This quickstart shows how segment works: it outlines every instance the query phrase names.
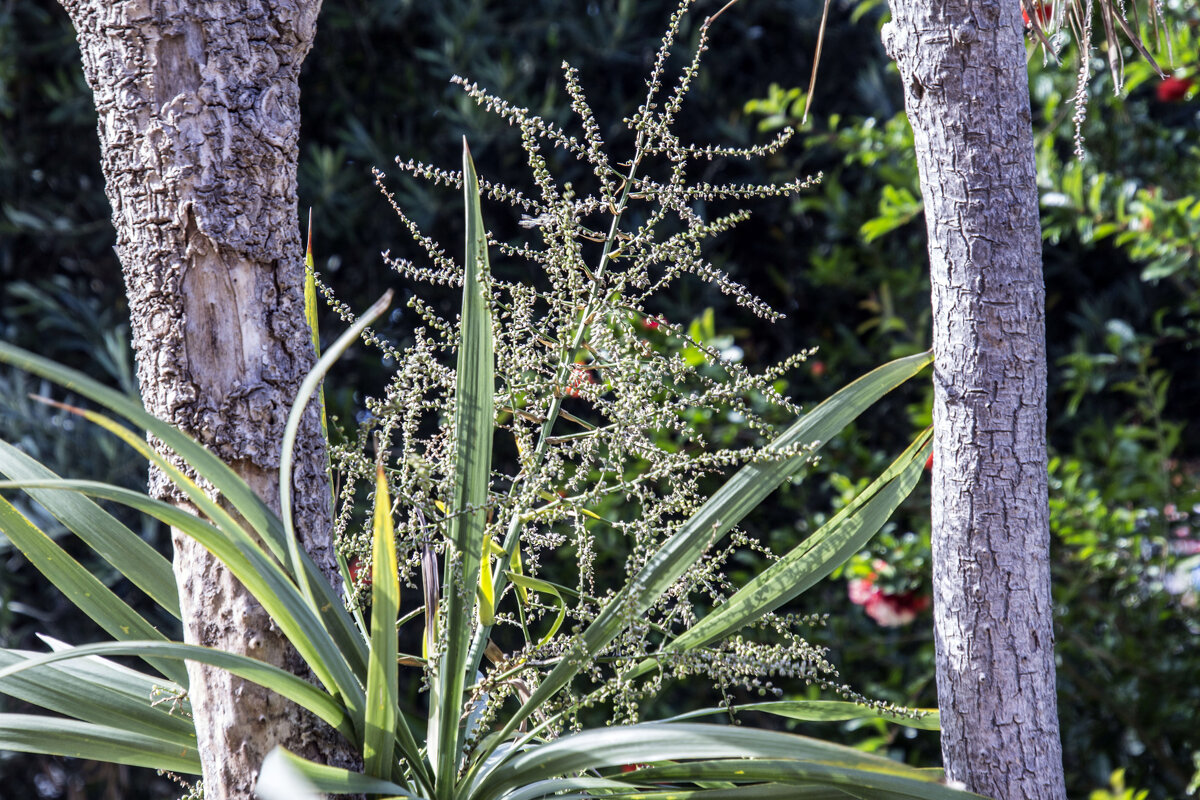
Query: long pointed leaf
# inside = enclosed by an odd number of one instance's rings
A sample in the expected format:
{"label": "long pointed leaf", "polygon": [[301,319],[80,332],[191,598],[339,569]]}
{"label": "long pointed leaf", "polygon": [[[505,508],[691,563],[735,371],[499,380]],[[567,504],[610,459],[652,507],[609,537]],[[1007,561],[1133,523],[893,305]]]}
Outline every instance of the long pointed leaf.
{"label": "long pointed leaf", "polygon": [[[170,562],[140,537],[94,503],[76,494],[35,490],[27,493],[118,571],[174,617],[180,618],[177,588]],[[7,442],[0,441],[0,473],[15,481],[60,477]]]}
{"label": "long pointed leaf", "polygon": [[315,594],[317,588],[312,585],[314,580],[326,585],[325,579],[312,577],[305,568],[301,548],[294,529],[291,507],[292,477],[292,465],[295,442],[304,413],[314,392],[319,388],[324,376],[345,351],[358,340],[360,334],[373,321],[383,314],[391,302],[393,292],[389,289],[348,329],[342,334],[326,354],[322,356],[302,381],[297,397],[292,405],[282,438],[280,468],[280,504],[291,573],[297,580],[304,596],[312,608],[319,613],[320,606]]}
{"label": "long pointed leaf", "polygon": [[[806,722],[836,722],[860,719],[879,720],[923,730],[940,730],[940,719],[937,709],[915,709],[922,714],[917,719],[902,712],[889,712],[847,701],[820,700],[772,701],[760,703],[738,704],[734,711],[756,711]],[[683,713],[663,722],[675,722],[707,716],[728,715],[730,710],[722,706]]]}
{"label": "long pointed leaf", "polygon": [[[44,533],[30,522],[4,498],[0,497],[0,529],[39,571],[78,608],[116,639],[135,639],[166,640],[166,638]],[[182,686],[188,686],[186,670],[178,663],[148,658],[147,662],[169,678]]]}
{"label": "long pointed leaf", "polygon": [[[724,637],[793,599],[825,577],[863,547],[885,523],[918,482],[931,445],[932,431],[927,430],[865,490],[810,537],[758,575],[693,627],[664,646],[661,656],[693,649]],[[626,674],[631,678],[643,674],[653,667],[654,659],[647,659]]]}
{"label": "long pointed leaf", "polygon": [[[39,666],[37,675],[9,675],[0,680],[0,693],[10,696],[44,709],[83,721],[136,731],[160,740],[194,748],[196,741],[194,724],[186,717],[172,713],[170,700],[153,706],[153,689],[178,690],[182,699],[182,688],[175,686],[169,687],[160,679],[148,677],[132,686],[126,676],[115,669],[97,670],[96,663],[85,665],[73,662],[48,666]],[[0,670],[38,657],[43,654],[26,651],[0,650]],[[165,692],[159,696],[165,700],[170,695]]]}
{"label": "long pointed leaf", "polygon": [[[571,680],[585,664],[623,630],[628,619],[638,619],[697,559],[806,462],[804,455],[776,461],[750,464],[740,469],[653,555],[646,564],[604,608],[576,642],[579,652],[563,658],[504,727],[505,736]],[[777,450],[812,443],[819,448],[885,394],[920,372],[933,360],[930,352],[896,360],[876,369],[843,388],[801,418],[776,439],[772,446]]]}
{"label": "long pointed leaf", "polygon": [[399,715],[396,695],[398,680],[398,636],[396,625],[399,608],[400,589],[391,503],[383,467],[380,463],[377,470],[373,531],[372,576],[371,648],[368,663],[367,696],[363,745],[364,768],[367,774],[384,780],[393,778],[396,726]]}
{"label": "long pointed leaf", "polygon": [[466,205],[466,250],[463,299],[456,378],[454,476],[448,537],[461,561],[447,557],[448,580],[443,583],[448,623],[431,703],[429,723],[430,750],[441,799],[446,800],[452,790],[461,747],[460,717],[463,706],[468,652],[474,615],[467,606],[474,595],[460,591],[462,586],[473,587],[478,583],[485,527],[494,425],[494,359],[492,323],[485,282],[489,267],[476,172],[464,138],[464,197]]}
{"label": "long pointed leaf", "polygon": [[927,792],[927,797],[963,798],[972,796],[939,785],[933,774],[847,747],[801,736],[734,726],[685,723],[646,723],[630,726],[618,726],[568,735],[549,743],[524,749],[486,773],[478,784],[471,788],[475,800],[492,800],[515,788],[539,780],[578,773],[585,770],[616,768],[627,764],[692,759],[726,759],[746,765],[757,763],[754,759],[768,759],[800,766],[807,764],[836,764],[847,769],[860,770],[898,777]]}
{"label": "long pointed leaf", "polygon": [[67,756],[198,775],[201,771],[200,761],[194,748],[186,748],[132,731],[68,719],[19,714],[0,714],[0,750]]}
{"label": "long pointed leaf", "polygon": [[931,775],[896,762],[884,760],[880,763],[847,763],[836,759],[827,762],[792,759],[765,759],[745,760],[735,758],[713,761],[673,764],[636,770],[620,777],[631,782],[658,782],[678,780],[697,781],[731,780],[746,783],[767,781],[800,785],[845,785],[849,791],[873,790],[873,796],[895,800],[960,800],[978,796],[941,784]]}
{"label": "long pointed leaf", "polygon": [[[56,383],[70,392],[82,396],[119,415],[155,437],[181,457],[216,489],[265,542],[277,558],[286,561],[286,538],[282,522],[245,482],[227,465],[181,431],[149,414],[138,401],[106,386],[77,371],[62,366],[4,342],[0,342],[0,363],[8,364]],[[333,588],[326,583],[320,571],[305,552],[302,557],[319,601],[321,616],[341,651],[357,671],[365,672],[366,645]]]}
{"label": "long pointed leaf", "polygon": [[163,657],[179,660],[190,660],[221,668],[235,675],[270,689],[310,711],[353,741],[353,727],[342,706],[329,695],[298,677],[267,663],[245,656],[205,647],[175,642],[143,641],[136,642],[102,643],[75,647],[29,658],[0,669],[0,680],[56,662],[96,655],[104,656],[158,654]]}
{"label": "long pointed leaf", "polygon": [[421,796],[411,793],[408,788],[388,781],[339,768],[314,763],[294,754],[282,747],[277,747],[265,757],[260,773],[260,781],[273,781],[277,775],[288,775],[294,771],[299,773],[319,791],[331,794],[388,794],[415,800],[425,800]]}
{"label": "long pointed leaf", "polygon": [[[353,674],[348,676],[345,690],[330,677],[325,665],[331,662],[336,666],[341,657],[328,634],[277,562],[264,552],[222,511],[227,523],[233,525],[234,535],[176,507],[132,490],[91,481],[23,481],[23,487],[73,490],[121,503],[144,512],[192,537],[229,568],[231,572],[263,606],[329,689],[337,689],[350,712],[360,722],[365,695]],[[201,502],[210,503],[196,487],[192,483],[191,487]],[[149,447],[134,437],[127,440],[136,447]],[[128,437],[133,435],[115,425]],[[0,482],[0,489],[10,484]],[[108,425],[112,422],[101,417]],[[174,469],[164,462],[167,469]]]}

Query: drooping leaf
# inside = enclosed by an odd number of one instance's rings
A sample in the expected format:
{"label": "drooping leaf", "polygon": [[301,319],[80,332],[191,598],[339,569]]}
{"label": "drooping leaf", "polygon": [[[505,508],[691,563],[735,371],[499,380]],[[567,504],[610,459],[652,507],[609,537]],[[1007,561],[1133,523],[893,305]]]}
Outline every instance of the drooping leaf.
{"label": "drooping leaf", "polygon": [[510,581],[520,589],[544,592],[552,597],[557,610],[557,616],[550,628],[537,643],[537,647],[542,647],[557,633],[565,619],[566,611],[566,606],[558,587],[548,582],[512,571],[506,573]]}
{"label": "drooping leaf", "polygon": [[[350,671],[336,644],[277,562],[262,550],[228,514],[211,502],[197,486],[150,450],[149,446],[126,429],[92,412],[85,412],[90,419],[112,430],[149,458],[158,462],[204,511],[213,511],[223,523],[221,528],[171,505],[134,491],[97,482],[63,480],[24,481],[22,487],[72,490],[124,504],[148,514],[196,540],[226,566],[230,571],[265,608],[325,686],[340,696],[352,715],[361,715],[365,696],[357,679]],[[340,676],[341,684],[333,678],[334,670]],[[153,639],[155,635],[131,637]],[[0,489],[9,485],[0,482]]]}
{"label": "drooping leaf", "polygon": [[[120,640],[139,639],[167,641],[162,634],[73,558],[47,535],[34,525],[4,498],[0,496],[0,529],[25,556],[34,567],[72,603],[113,637]],[[186,670],[179,663],[147,657],[147,663],[181,686],[188,686]]]}
{"label": "drooping leaf", "polygon": [[326,354],[321,357],[302,382],[291,408],[282,439],[281,449],[279,490],[285,541],[292,575],[296,578],[302,593],[312,608],[319,614],[324,597],[318,598],[321,587],[329,587],[323,576],[313,576],[307,570],[305,564],[306,553],[300,545],[294,528],[291,505],[293,450],[304,412],[312,396],[321,384],[325,374],[349,347],[353,345],[369,324],[383,314],[391,302],[393,293],[390,289],[342,334]]}
{"label": "drooping leaf", "polygon": [[[180,618],[177,588],[170,562],[140,537],[94,503],[74,493],[39,490],[31,490],[28,494],[107,562],[174,617]],[[7,442],[0,441],[0,473],[15,481],[59,478],[56,474]]]}
{"label": "drooping leaf", "polygon": [[[105,386],[83,374],[0,341],[0,361],[53,382],[70,392],[88,399],[117,414],[152,435],[176,453],[211,484],[264,541],[277,559],[287,562],[286,537],[282,522],[245,482],[227,465],[181,431],[149,414],[137,400]],[[333,588],[326,583],[320,571],[306,553],[302,553],[305,569],[318,598],[321,617],[341,652],[356,670],[365,672],[366,645]]]}
{"label": "drooping leaf", "polygon": [[432,800],[410,792],[408,788],[388,781],[339,768],[314,763],[294,754],[282,747],[276,747],[265,757],[260,773],[260,781],[275,781],[277,775],[287,775],[294,771],[301,775],[319,791],[331,794],[387,794],[417,800]]}
{"label": "drooping leaf", "polygon": [[342,706],[326,693],[294,675],[267,663],[242,655],[200,646],[168,641],[135,641],[91,644],[61,649],[49,654],[40,654],[9,664],[0,671],[0,681],[58,662],[85,658],[91,656],[154,655],[179,661],[190,660],[221,668],[240,677],[272,690],[310,711],[348,737],[353,737],[353,728]]}
{"label": "drooping leaf", "polygon": [[[39,666],[36,673],[10,675],[0,679],[0,693],[47,710],[83,721],[140,732],[156,739],[194,748],[196,741],[194,725],[187,717],[172,712],[171,695],[175,694],[186,711],[187,705],[183,688],[155,676],[145,675],[107,662],[87,660]],[[42,655],[28,651],[0,650],[0,670]]]}
{"label": "drooping leaf", "polygon": [[200,761],[195,749],[160,740],[134,731],[68,719],[22,714],[0,714],[0,750],[66,756],[197,775],[201,772]]}

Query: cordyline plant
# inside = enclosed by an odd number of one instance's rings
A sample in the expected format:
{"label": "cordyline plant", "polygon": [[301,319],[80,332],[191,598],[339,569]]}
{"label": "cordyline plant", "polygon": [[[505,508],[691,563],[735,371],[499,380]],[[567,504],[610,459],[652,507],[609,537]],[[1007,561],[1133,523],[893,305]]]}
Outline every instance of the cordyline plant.
{"label": "cordyline plant", "polygon": [[[426,325],[404,352],[389,347],[367,328],[391,298],[376,304],[324,355],[301,389],[283,442],[281,520],[226,465],[180,432],[148,415],[136,401],[17,348],[0,344],[0,360],[49,379],[111,411],[171,450],[208,484],[203,489],[129,428],[92,411],[77,412],[116,434],[173,480],[201,513],[195,517],[143,494],[93,482],[66,480],[0,441],[0,488],[22,489],[169,613],[179,616],[170,564],[89,497],[134,507],[195,538],[221,560],[266,609],[311,668],[314,684],[252,659],[168,640],[2,498],[0,528],[42,573],[118,641],[77,647],[49,641],[54,653],[0,652],[0,690],[65,717],[0,714],[0,747],[199,773],[182,661],[192,658],[269,687],[327,722],[363,753],[363,774],[311,763],[278,749],[264,763],[260,790],[300,779],[315,791],[448,800],[531,800],[542,797],[755,797],[948,798],[968,795],[939,781],[939,774],[802,736],[690,720],[737,710],[731,705],[645,722],[639,704],[675,677],[703,675],[721,688],[772,689],[769,678],[797,677],[832,688],[855,701],[758,702],[738,707],[807,721],[872,717],[934,729],[937,717],[863,702],[794,629],[813,620],[773,613],[839,566],[878,530],[919,479],[930,445],[926,431],[853,502],[788,553],[776,557],[737,526],[758,504],[812,461],[815,452],[874,402],[929,364],[928,353],[892,362],[855,381],[777,433],[754,410],[752,401],[798,412],[772,385],[802,354],[756,376],[665,320],[649,325],[685,349],[668,354],[646,342],[647,298],[689,272],[710,280],[764,319],[776,314],[700,256],[700,241],[745,219],[744,211],[706,220],[703,209],[714,200],[787,194],[803,186],[695,185],[685,179],[690,160],[762,155],[784,144],[741,150],[685,145],[671,129],[706,45],[706,20],[695,56],[668,90],[663,74],[688,2],[673,17],[653,69],[646,99],[627,124],[635,142],[627,162],[611,163],[573,69],[566,68],[566,85],[584,132],[582,140],[463,81],[469,95],[519,127],[538,190],[537,199],[478,180],[465,143],[461,174],[405,163],[412,173],[463,189],[466,208],[466,248],[461,266],[400,215],[433,260],[431,269],[392,259],[403,275],[462,288],[462,314],[452,322],[413,299]],[[337,530],[344,549],[371,569],[354,580],[342,561],[347,605],[298,546],[290,518],[290,448],[301,412],[331,364],[360,334],[396,360],[396,373],[355,446],[335,448],[335,467],[344,482]],[[688,421],[704,410],[740,414],[766,445],[712,452]],[[515,204],[541,244],[495,242],[483,226],[481,197]],[[582,197],[556,183],[540,150],[546,142],[591,167],[598,192]],[[745,586],[733,587],[720,570],[744,547],[766,554],[771,564]],[[487,254],[493,247],[512,264],[535,267],[535,286],[492,275]],[[370,480],[375,510],[360,532],[352,523],[355,489]],[[491,449],[499,436],[515,440],[515,459],[499,464]],[[137,672],[98,657],[137,655],[149,671]],[[739,467],[711,496],[701,493],[706,480],[731,467]],[[775,634],[777,645],[741,637],[747,627]],[[598,706],[610,724],[586,728]],[[400,652],[401,639],[419,643],[420,654]],[[623,564],[608,554],[619,546],[629,553]]]}

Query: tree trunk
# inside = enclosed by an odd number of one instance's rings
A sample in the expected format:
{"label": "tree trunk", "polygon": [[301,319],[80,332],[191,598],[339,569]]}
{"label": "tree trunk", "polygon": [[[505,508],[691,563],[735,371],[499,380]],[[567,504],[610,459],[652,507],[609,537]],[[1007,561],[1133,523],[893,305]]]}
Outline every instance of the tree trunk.
{"label": "tree trunk", "polygon": [[935,358],[933,522],[933,579],[937,678],[942,727],[942,748],[947,777],[989,797],[1018,800],[1065,797],[1056,706],[1050,575],[1045,431],[1046,367],[1041,240],[1025,49],[1018,0],[890,0],[894,18],[883,29],[885,48],[898,65],[914,135],[929,238]]}
{"label": "tree trunk", "polygon": [[[61,0],[73,21],[98,113],[103,167],[130,304],[140,387],[149,412],[191,434],[233,467],[277,512],[280,445],[288,411],[314,356],[303,312],[303,269],[296,203],[299,70],[313,39],[320,0]],[[275,694],[218,670],[189,664],[190,691],[208,800],[250,797],[261,760],[276,743],[320,761],[348,765],[354,760],[338,734]],[[252,656],[302,674],[303,665],[260,606],[206,551],[176,531],[174,561],[184,617],[184,640]],[[297,445],[293,508],[301,542],[333,583],[336,575],[331,541],[330,494],[317,412],[310,404]],[[152,493],[181,503],[161,475],[151,474]]]}

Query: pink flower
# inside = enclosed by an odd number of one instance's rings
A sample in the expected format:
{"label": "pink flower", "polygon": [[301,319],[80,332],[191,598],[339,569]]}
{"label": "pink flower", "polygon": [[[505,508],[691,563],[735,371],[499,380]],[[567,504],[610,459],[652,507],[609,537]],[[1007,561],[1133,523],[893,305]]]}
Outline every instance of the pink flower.
{"label": "pink flower", "polygon": [[851,602],[857,605],[866,605],[873,598],[879,594],[879,590],[873,586],[874,579],[874,575],[867,578],[853,579],[848,582],[848,596]]}
{"label": "pink flower", "polygon": [[928,596],[919,596],[912,592],[908,592],[898,595],[890,595],[880,592],[865,604],[865,612],[882,627],[897,627],[911,623],[915,620],[920,612],[928,608],[930,602]]}
{"label": "pink flower", "polygon": [[847,587],[849,600],[856,605],[863,606],[866,614],[882,627],[898,627],[913,622],[920,613],[930,606],[930,597],[912,592],[906,592],[899,594],[887,594],[873,584],[877,577],[876,573],[870,573],[867,577],[850,580]]}

